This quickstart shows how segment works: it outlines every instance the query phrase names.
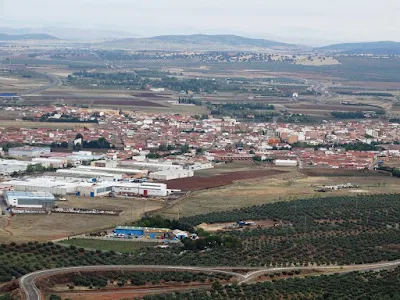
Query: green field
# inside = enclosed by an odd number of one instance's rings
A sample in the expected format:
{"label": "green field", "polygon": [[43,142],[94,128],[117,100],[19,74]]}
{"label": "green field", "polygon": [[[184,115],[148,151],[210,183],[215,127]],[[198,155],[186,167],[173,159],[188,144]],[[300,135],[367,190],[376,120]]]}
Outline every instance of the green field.
{"label": "green field", "polygon": [[79,248],[83,248],[99,250],[112,251],[123,253],[129,253],[135,250],[147,247],[152,247],[159,243],[145,242],[124,241],[106,240],[82,239],[70,239],[59,242],[62,244],[74,246]]}

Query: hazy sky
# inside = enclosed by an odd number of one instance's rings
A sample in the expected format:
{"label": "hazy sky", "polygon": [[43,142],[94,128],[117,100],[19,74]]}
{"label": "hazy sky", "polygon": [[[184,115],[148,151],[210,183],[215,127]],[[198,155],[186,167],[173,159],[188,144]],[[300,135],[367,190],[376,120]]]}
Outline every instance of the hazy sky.
{"label": "hazy sky", "polygon": [[400,0],[247,0],[83,0],[0,0],[0,26],[21,27],[36,26],[59,26],[119,29],[143,36],[175,34],[208,33],[208,34],[227,33],[308,44],[323,44],[334,42],[385,40],[400,40]]}

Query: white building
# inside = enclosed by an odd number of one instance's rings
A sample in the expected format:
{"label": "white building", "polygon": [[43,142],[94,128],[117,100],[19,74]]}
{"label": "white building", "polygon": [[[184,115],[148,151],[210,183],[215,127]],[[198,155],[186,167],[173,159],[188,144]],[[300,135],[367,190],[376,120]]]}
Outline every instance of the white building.
{"label": "white building", "polygon": [[32,163],[28,161],[24,161],[12,160],[13,159],[8,160],[4,159],[0,159],[0,174],[3,175],[9,175],[13,173],[14,172],[23,172],[27,170],[28,165],[32,164]]}
{"label": "white building", "polygon": [[79,196],[93,197],[107,195],[112,192],[118,195],[130,196],[139,195],[145,196],[164,197],[169,195],[172,191],[167,189],[167,185],[162,183],[142,183],[134,182],[112,181],[95,181],[85,178],[77,178],[72,175],[64,174],[67,176],[46,176],[39,178],[33,178],[21,180],[13,180],[5,182],[0,182],[0,189],[12,189],[16,191],[27,192],[45,192],[57,195],[63,195],[72,194]]}
{"label": "white building", "polygon": [[96,172],[89,170],[74,168],[70,168],[72,169],[60,169],[56,171],[56,174],[61,176],[70,177],[75,177],[75,180],[78,176],[80,178],[95,179],[97,179],[92,182],[99,181],[114,181],[122,179],[124,177],[120,174],[112,174],[105,172]]}
{"label": "white building", "polygon": [[185,166],[185,169],[196,171],[197,170],[201,170],[214,168],[214,167],[213,163],[209,162],[210,163],[196,163],[190,164]]}
{"label": "white building", "polygon": [[194,175],[194,171],[192,170],[167,170],[163,171],[159,171],[152,173],[148,176],[152,179],[164,181],[182,178],[193,177]]}
{"label": "white building", "polygon": [[298,165],[298,161],[296,160],[275,160],[274,163],[276,166],[291,167],[296,167]]}
{"label": "white building", "polygon": [[56,168],[63,168],[67,167],[68,160],[65,158],[46,158],[36,157],[38,158],[33,158],[32,161],[35,164],[40,164],[45,167],[47,168],[51,167]]}
{"label": "white building", "polygon": [[123,174],[132,175],[139,174],[145,176],[148,174],[148,170],[138,169],[118,168],[97,167],[87,166],[79,166],[75,169],[79,170],[91,172],[106,172],[112,174]]}
{"label": "white building", "polygon": [[122,182],[118,182],[113,185],[113,191],[116,195],[127,196],[136,195],[160,197],[164,197],[170,195],[171,191],[167,189],[167,185],[162,183],[144,183]]}
{"label": "white building", "polygon": [[66,182],[65,179],[60,179],[54,178],[50,179],[46,177],[40,178],[33,178],[21,180],[13,180],[5,182],[0,182],[0,187],[12,187],[15,191],[28,192],[46,192],[58,195],[62,195],[71,194],[75,193],[76,188],[80,181],[72,182]]}
{"label": "white building", "polygon": [[5,199],[7,206],[12,207],[36,208],[42,208],[51,207],[55,206],[55,197],[51,193],[43,192],[19,192],[9,191],[5,193]]}
{"label": "white building", "polygon": [[133,161],[124,161],[120,162],[121,167],[122,166],[129,166],[137,168],[144,168],[153,171],[170,170],[174,170],[183,169],[183,166],[170,163],[171,162],[161,162],[153,161],[141,162],[135,161],[131,160]]}
{"label": "white building", "polygon": [[9,156],[16,157],[28,157],[30,158],[35,157],[39,157],[42,155],[50,154],[51,150],[47,147],[37,147],[25,146],[27,147],[22,147],[10,148],[8,152]]}

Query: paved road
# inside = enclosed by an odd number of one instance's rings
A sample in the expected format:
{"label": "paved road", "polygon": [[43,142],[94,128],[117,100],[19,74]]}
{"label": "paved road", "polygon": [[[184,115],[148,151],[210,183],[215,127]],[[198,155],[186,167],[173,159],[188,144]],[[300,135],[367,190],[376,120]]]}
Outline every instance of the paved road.
{"label": "paved road", "polygon": [[[178,266],[139,265],[118,265],[112,266],[108,265],[102,266],[92,266],[70,267],[38,271],[22,276],[19,280],[20,286],[24,292],[25,296],[25,300],[41,300],[43,298],[39,290],[35,284],[35,280],[43,276],[51,276],[64,273],[84,271],[111,271],[122,270],[131,271],[144,269],[161,271],[165,270],[182,271],[188,271],[211,272],[235,276],[238,280],[239,284],[250,282],[257,279],[260,276],[266,273],[278,271],[307,270],[319,270],[324,272],[324,274],[342,273],[346,273],[354,271],[367,271],[388,269],[392,269],[400,265],[400,260],[396,261],[358,265],[336,266],[318,266],[296,267],[259,268],[235,267],[200,267]],[[253,270],[246,274],[242,274],[228,270],[234,270],[239,269]]]}
{"label": "paved road", "polygon": [[73,267],[61,268],[38,271],[25,275],[19,279],[20,287],[24,290],[26,300],[41,300],[43,298],[39,290],[35,284],[35,280],[43,276],[52,276],[64,273],[86,271],[110,271],[123,270],[130,271],[147,269],[145,270],[154,270],[163,271],[167,270],[176,271],[176,270],[183,271],[189,271],[210,272],[231,275],[237,278],[239,282],[243,281],[246,278],[245,275],[229,271],[224,267],[220,269],[216,268],[208,268],[184,266],[168,266],[146,265],[116,265],[114,266],[108,265],[102,266],[91,266]]}
{"label": "paved road", "polygon": [[30,90],[20,95],[23,96],[41,92],[45,90],[53,87],[60,86],[62,85],[62,81],[57,76],[49,74],[44,74],[47,78],[49,80],[49,84],[38,87]]}

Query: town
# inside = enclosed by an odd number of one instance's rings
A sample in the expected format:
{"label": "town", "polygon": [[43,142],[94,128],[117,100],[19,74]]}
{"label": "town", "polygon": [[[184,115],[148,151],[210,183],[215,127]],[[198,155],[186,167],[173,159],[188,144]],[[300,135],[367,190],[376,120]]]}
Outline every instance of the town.
{"label": "town", "polygon": [[3,0],[1,4],[0,49],[0,300],[73,300],[328,299],[400,299],[400,58],[399,30],[396,4],[337,2],[332,5],[302,1],[164,1],[51,1]]}

